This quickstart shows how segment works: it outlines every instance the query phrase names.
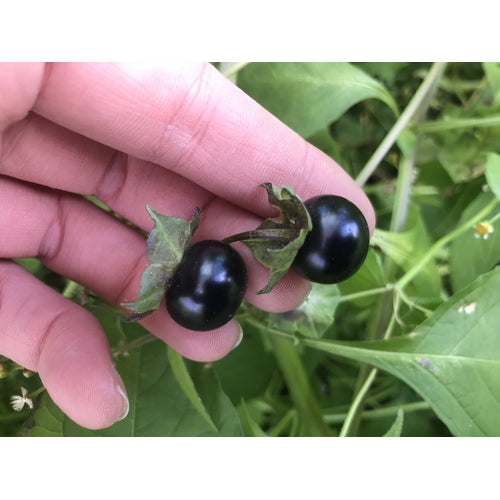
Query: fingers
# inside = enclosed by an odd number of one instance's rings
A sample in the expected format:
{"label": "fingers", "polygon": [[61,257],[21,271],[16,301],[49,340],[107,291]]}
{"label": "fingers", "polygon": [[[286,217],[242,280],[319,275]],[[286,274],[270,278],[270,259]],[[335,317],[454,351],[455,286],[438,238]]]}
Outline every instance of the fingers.
{"label": "fingers", "polygon": [[41,87],[44,71],[44,65],[40,63],[0,63],[0,96],[3,96],[0,100],[0,133],[11,124],[16,122],[24,118],[32,107],[36,100],[38,92]]}
{"label": "fingers", "polygon": [[185,218],[191,217],[194,207],[206,204],[215,196],[183,177],[154,164],[129,157],[101,144],[97,143],[34,114],[30,114],[28,118],[12,126],[4,133],[3,152],[0,162],[0,173],[60,190],[87,195],[94,195],[118,213],[146,231],[151,230],[151,220],[145,209],[146,204],[157,210],[167,214]]}
{"label": "fingers", "polygon": [[[57,272],[86,286],[108,301],[117,304],[135,300],[139,292],[142,273],[147,266],[146,243],[145,238],[137,232],[106,213],[80,198],[50,191],[43,193],[32,186],[10,179],[0,177],[0,227],[11,236],[0,240],[0,256],[7,257],[39,256],[44,263]],[[239,325],[233,321],[216,331],[199,334],[185,330],[173,322],[162,305],[156,313],[143,321],[144,326],[186,357],[201,361],[213,361],[226,355],[238,342],[240,335]],[[296,301],[296,294],[275,299],[269,294],[267,306],[272,305],[274,299],[278,308],[286,301]],[[249,275],[253,274],[249,263]]]}
{"label": "fingers", "polygon": [[[11,237],[0,240],[0,257],[20,257],[39,256],[50,268],[88,287],[107,300],[116,304],[135,300],[139,292],[141,275],[147,264],[145,237],[80,198],[48,190],[44,192],[30,185],[7,178],[0,178],[0,228]],[[266,284],[268,271],[259,264],[242,244],[239,249],[246,263],[250,278],[246,298],[253,304],[274,312],[292,309],[303,300],[308,288],[301,278],[292,274],[274,291],[266,296],[265,300],[254,293]],[[258,217],[228,206],[223,200],[215,200],[205,207],[202,223],[195,235],[196,239],[211,238],[222,238],[239,231],[255,228],[259,221]],[[190,216],[194,214],[195,205],[193,201]],[[152,222],[149,218],[147,230],[151,229]]]}
{"label": "fingers", "polygon": [[0,260],[0,352],[25,367],[38,372],[44,385],[55,402],[67,415],[80,425],[93,429],[108,427],[126,415],[129,408],[124,386],[113,365],[105,335],[94,316],[41,283],[26,271],[12,262]]}
{"label": "fingers", "polygon": [[354,182],[335,162],[303,140],[237,88],[210,65],[191,64],[185,65],[170,64],[157,67],[116,64],[55,64],[50,67],[34,108],[36,112],[61,125],[132,156],[155,163],[180,174],[214,194],[261,216],[269,214],[265,195],[257,186],[263,182],[272,182],[278,185],[291,185],[304,200],[313,195],[327,193],[344,195],[360,207],[372,229],[374,225],[374,212],[367,198]]}

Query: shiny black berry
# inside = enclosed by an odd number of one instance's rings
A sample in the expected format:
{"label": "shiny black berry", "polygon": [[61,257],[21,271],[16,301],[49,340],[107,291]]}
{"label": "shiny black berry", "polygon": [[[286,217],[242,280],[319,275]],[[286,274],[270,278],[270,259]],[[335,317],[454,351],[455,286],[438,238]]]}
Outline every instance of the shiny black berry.
{"label": "shiny black berry", "polygon": [[342,197],[334,195],[323,195],[311,198],[304,203],[310,214],[312,223],[312,229],[307,235],[304,243],[298,252],[294,260],[293,269],[303,277],[312,282],[327,284],[338,283],[352,276],[362,265],[368,252],[370,235],[367,223],[363,215],[356,205]]}
{"label": "shiny black berry", "polygon": [[196,243],[187,249],[174,274],[166,293],[166,306],[169,313],[176,322],[185,328],[198,331],[212,330],[220,327],[229,321],[235,314],[242,301],[247,285],[247,271],[244,262],[239,253],[228,244],[215,240],[204,240]]}

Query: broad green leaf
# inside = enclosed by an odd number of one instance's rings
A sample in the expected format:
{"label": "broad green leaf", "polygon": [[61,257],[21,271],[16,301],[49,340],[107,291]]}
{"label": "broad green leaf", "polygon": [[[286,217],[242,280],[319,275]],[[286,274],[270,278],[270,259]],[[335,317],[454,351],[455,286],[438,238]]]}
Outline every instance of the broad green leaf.
{"label": "broad green leaf", "polygon": [[[450,274],[453,290],[457,291],[469,284],[480,275],[490,270],[500,262],[500,222],[498,219],[493,225],[494,231],[485,239],[477,234],[473,226],[469,230],[456,238],[452,243],[450,249]],[[492,193],[481,193],[464,211],[459,222],[460,225],[472,217],[489,203],[493,198]],[[497,210],[491,214],[494,216],[499,211]]]}
{"label": "broad green leaf", "polygon": [[440,307],[425,321],[411,333],[401,337],[383,341],[345,342],[303,338],[304,344],[317,349],[360,362],[369,364],[386,371],[401,379],[422,396],[455,436],[500,436],[500,345],[498,333],[498,325],[500,321],[500,267],[477,279],[474,283],[454,296]]}
{"label": "broad green leaf", "polygon": [[23,258],[21,259],[14,259],[16,263],[20,265],[26,269],[27,271],[36,276],[43,270],[43,263],[39,260],[35,258]]}
{"label": "broad green leaf", "polygon": [[184,362],[184,358],[178,353],[171,348],[167,347],[168,351],[168,358],[174,375],[185,394],[200,414],[216,433],[217,432],[217,428],[208,413],[199,395],[189,372]]}
{"label": "broad green leaf", "polygon": [[127,302],[122,305],[134,312],[126,317],[125,321],[135,321],[157,310],[163,298],[166,288],[183,256],[184,251],[189,245],[192,236],[199,224],[201,213],[199,207],[193,218],[188,221],[177,217],[164,215],[147,206],[146,209],[156,224],[147,239],[147,255],[150,263],[143,273],[139,297],[134,302]]}
{"label": "broad green leaf", "polygon": [[400,437],[402,432],[403,427],[404,413],[402,408],[399,408],[394,422],[390,428],[384,436],[385,437]]}
{"label": "broad green leaf", "polygon": [[500,155],[493,153],[488,153],[487,158],[485,175],[489,186],[492,191],[499,200],[500,198]]}
{"label": "broad green leaf", "polygon": [[35,425],[29,430],[29,435],[35,437],[59,437],[63,436],[63,423],[64,415],[47,394],[46,392],[40,399],[40,405],[34,413],[34,417]]}
{"label": "broad green leaf", "polygon": [[454,183],[463,183],[481,176],[484,172],[484,154],[482,150],[483,145],[480,137],[468,130],[457,136],[453,141],[449,140],[447,144],[438,150],[437,157],[439,161]]}
{"label": "broad green leaf", "polygon": [[340,294],[337,285],[313,284],[312,288],[308,296],[302,304],[294,310],[283,313],[275,313],[269,314],[269,325],[284,331],[292,333],[297,332],[307,337],[320,338],[334,321],[335,311],[340,299]]}
{"label": "broad green leaf", "polygon": [[214,368],[223,390],[235,405],[239,404],[242,398],[248,401],[259,396],[265,392],[273,375],[277,369],[276,361],[270,350],[265,348],[261,339],[261,333],[257,327],[247,322],[240,315],[236,317],[244,329],[244,337],[239,346],[223,358],[213,363]]}
{"label": "broad green leaf", "polygon": [[243,90],[303,137],[308,137],[332,123],[351,107],[362,100],[374,98],[384,101],[397,115],[397,105],[385,87],[362,70],[349,63],[311,62],[306,63],[293,62],[289,63],[251,63],[239,73],[238,84]]}
{"label": "broad green leaf", "polygon": [[43,399],[40,407],[34,412],[35,425],[31,430],[30,435],[91,436],[228,436],[242,436],[242,431],[238,413],[228,398],[222,391],[212,368],[197,363],[193,383],[202,400],[202,404],[214,425],[209,424],[206,417],[196,408],[179,383],[168,358],[167,351],[159,339],[133,350],[128,356],[118,358],[117,366],[126,386],[130,404],[129,416],[107,429],[92,431],[81,427],[70,419],[47,397]]}

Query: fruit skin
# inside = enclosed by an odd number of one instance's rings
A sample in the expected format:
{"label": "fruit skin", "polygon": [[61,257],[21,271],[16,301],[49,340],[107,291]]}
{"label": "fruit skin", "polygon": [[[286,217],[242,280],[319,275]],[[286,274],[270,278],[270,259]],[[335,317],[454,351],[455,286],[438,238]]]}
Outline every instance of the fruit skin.
{"label": "fruit skin", "polygon": [[342,197],[334,195],[320,195],[307,200],[304,204],[308,210],[312,220],[312,229],[307,235],[304,243],[297,253],[292,267],[298,274],[310,281],[325,284],[331,284],[341,282],[352,276],[362,265],[368,252],[370,235],[368,225],[363,215],[356,205]]}
{"label": "fruit skin", "polygon": [[239,253],[229,245],[217,240],[204,240],[196,243],[187,249],[180,263],[175,271],[166,293],[166,306],[169,313],[176,322],[187,329],[198,331],[204,331],[216,329],[227,323],[235,314],[242,301],[247,285],[247,271],[244,262]]}

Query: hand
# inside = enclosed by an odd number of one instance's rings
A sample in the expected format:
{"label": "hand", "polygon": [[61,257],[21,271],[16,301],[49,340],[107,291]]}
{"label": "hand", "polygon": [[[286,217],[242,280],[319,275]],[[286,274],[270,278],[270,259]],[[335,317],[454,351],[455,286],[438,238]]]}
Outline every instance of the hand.
{"label": "hand", "polygon": [[[152,222],[144,207],[148,204],[164,213],[189,219],[198,205],[204,213],[195,239],[217,238],[252,229],[271,214],[261,182],[271,182],[279,186],[291,185],[303,199],[323,192],[344,195],[360,207],[373,231],[374,214],[368,199],[340,167],[277,120],[207,64],[167,65],[159,68],[147,65],[65,64],[0,64],[0,229],[0,353],[31,370],[38,372],[51,397],[70,418],[88,428],[105,428],[124,416],[128,410],[125,388],[113,365],[106,337],[94,315],[47,287],[9,258],[38,257],[47,267],[89,288],[103,298],[117,305],[137,299],[142,272],[147,265],[144,237],[80,196],[91,194],[145,231],[151,230]],[[240,340],[241,330],[234,320],[216,331],[187,334],[161,309],[141,322],[144,326],[183,355],[194,360],[209,361],[224,357]],[[310,285],[291,271],[267,296],[254,294],[267,283],[268,271],[256,262],[246,246],[236,243],[248,266],[249,284],[246,299],[259,308],[275,312],[290,310],[304,300]]]}

